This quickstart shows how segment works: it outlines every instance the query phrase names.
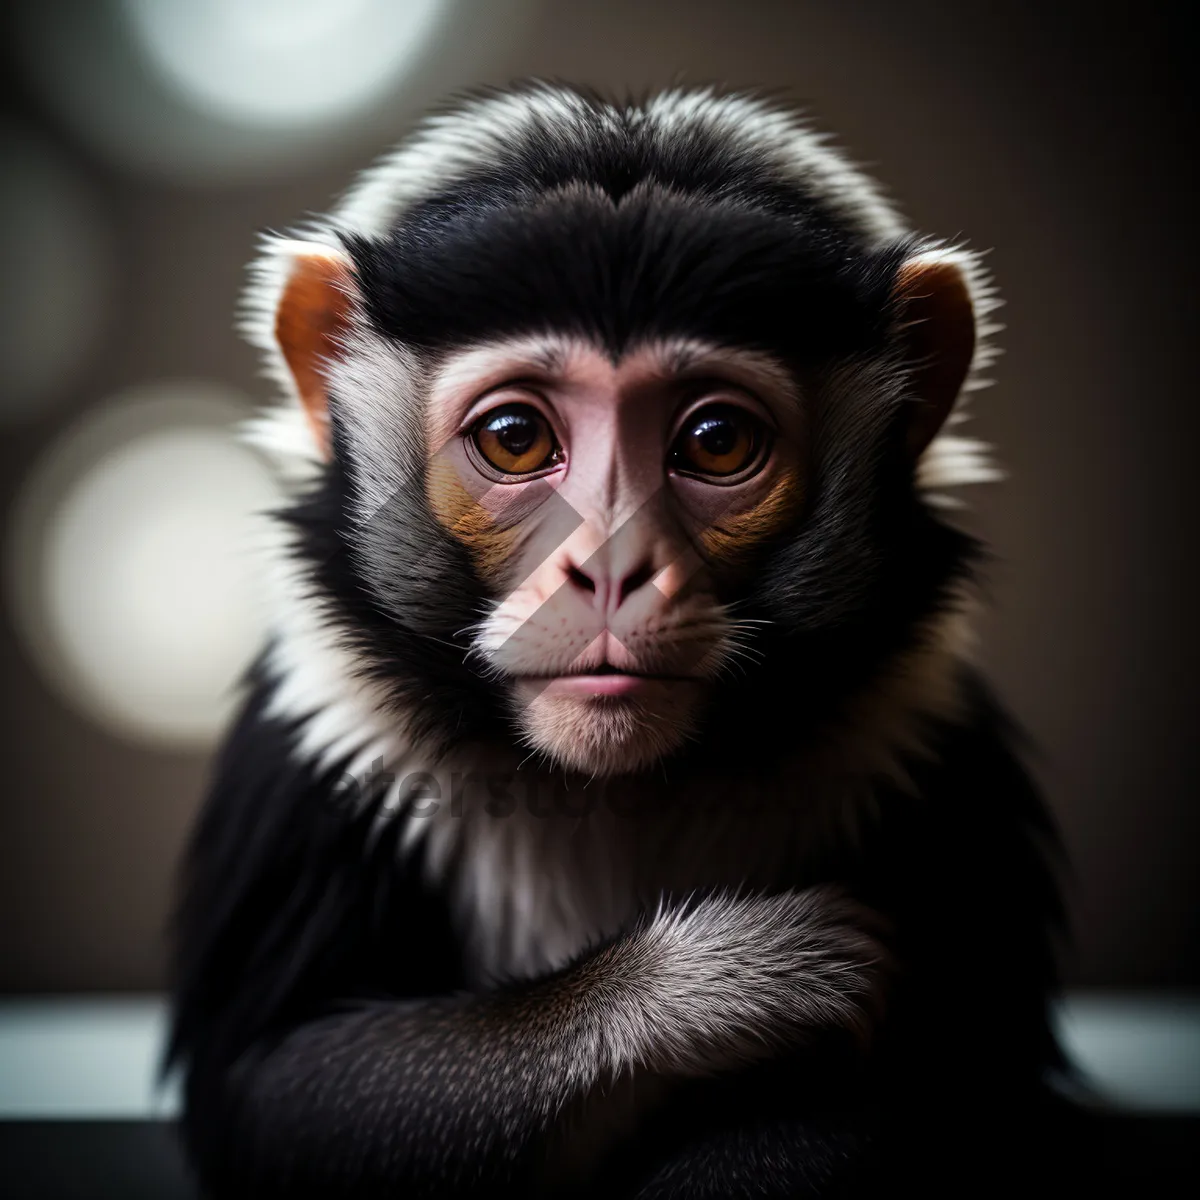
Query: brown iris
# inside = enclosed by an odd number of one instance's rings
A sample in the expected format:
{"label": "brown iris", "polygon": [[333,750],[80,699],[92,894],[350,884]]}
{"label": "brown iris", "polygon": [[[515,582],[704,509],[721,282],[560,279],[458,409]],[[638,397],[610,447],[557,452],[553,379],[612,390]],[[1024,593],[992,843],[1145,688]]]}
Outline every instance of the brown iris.
{"label": "brown iris", "polygon": [[508,475],[526,475],[548,469],[561,459],[561,450],[548,420],[534,406],[523,404],[510,404],[485,414],[470,431],[473,442],[486,463],[498,472]]}
{"label": "brown iris", "polygon": [[746,471],[761,459],[767,440],[767,432],[762,422],[752,414],[737,406],[714,404],[693,413],[687,420],[677,436],[671,450],[671,464],[675,469],[690,475],[718,478],[734,476]]}

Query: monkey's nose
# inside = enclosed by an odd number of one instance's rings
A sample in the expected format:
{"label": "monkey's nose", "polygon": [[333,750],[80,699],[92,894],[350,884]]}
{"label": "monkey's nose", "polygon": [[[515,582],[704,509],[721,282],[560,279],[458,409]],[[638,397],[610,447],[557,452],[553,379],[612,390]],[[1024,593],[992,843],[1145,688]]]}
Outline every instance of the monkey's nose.
{"label": "monkey's nose", "polygon": [[567,562],[565,570],[568,581],[577,591],[591,595],[593,607],[607,616],[616,612],[632,594],[650,582],[656,573],[649,555],[622,568],[620,564],[603,562],[603,555],[596,555],[581,563]]}

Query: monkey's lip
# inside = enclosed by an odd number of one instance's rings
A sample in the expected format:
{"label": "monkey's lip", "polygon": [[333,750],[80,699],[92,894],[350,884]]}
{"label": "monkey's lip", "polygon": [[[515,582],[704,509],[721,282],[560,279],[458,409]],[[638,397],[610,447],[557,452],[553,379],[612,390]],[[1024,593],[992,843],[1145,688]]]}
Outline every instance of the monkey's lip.
{"label": "monkey's lip", "polygon": [[632,696],[658,685],[692,683],[699,682],[693,678],[675,675],[629,672],[614,668],[603,666],[595,670],[556,676],[524,677],[523,682],[537,686],[545,695],[613,697]]}

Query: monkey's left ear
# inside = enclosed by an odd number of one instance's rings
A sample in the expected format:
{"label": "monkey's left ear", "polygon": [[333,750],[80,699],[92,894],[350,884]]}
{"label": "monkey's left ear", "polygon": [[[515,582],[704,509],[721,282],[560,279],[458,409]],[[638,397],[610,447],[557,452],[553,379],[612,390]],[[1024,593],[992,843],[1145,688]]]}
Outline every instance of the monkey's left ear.
{"label": "monkey's left ear", "polygon": [[326,372],[327,364],[342,353],[344,337],[350,324],[355,292],[352,261],[338,249],[315,243],[294,243],[286,246],[284,283],[275,313],[274,336],[295,384],[300,402],[321,457],[331,457],[331,441]]}
{"label": "monkey's left ear", "polygon": [[953,252],[931,250],[906,260],[900,267],[894,289],[902,338],[906,344],[905,358],[909,366],[911,391],[915,401],[907,420],[906,445],[914,460],[926,449],[951,412],[971,365],[975,351],[976,321],[972,298],[963,266]]}

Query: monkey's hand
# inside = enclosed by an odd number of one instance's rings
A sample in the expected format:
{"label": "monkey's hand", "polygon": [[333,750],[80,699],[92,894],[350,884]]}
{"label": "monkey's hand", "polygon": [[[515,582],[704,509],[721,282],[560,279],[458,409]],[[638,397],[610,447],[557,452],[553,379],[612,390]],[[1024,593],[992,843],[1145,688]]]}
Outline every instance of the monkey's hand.
{"label": "monkey's hand", "polygon": [[719,894],[676,906],[664,906],[629,935],[602,950],[580,967],[578,985],[593,995],[596,1007],[594,1060],[615,1076],[644,1065],[659,1073],[697,1075],[763,1059],[803,1043],[821,1031],[841,1029],[866,1042],[879,1014],[890,957],[875,934],[880,921],[836,888],[822,887],[768,896]]}

